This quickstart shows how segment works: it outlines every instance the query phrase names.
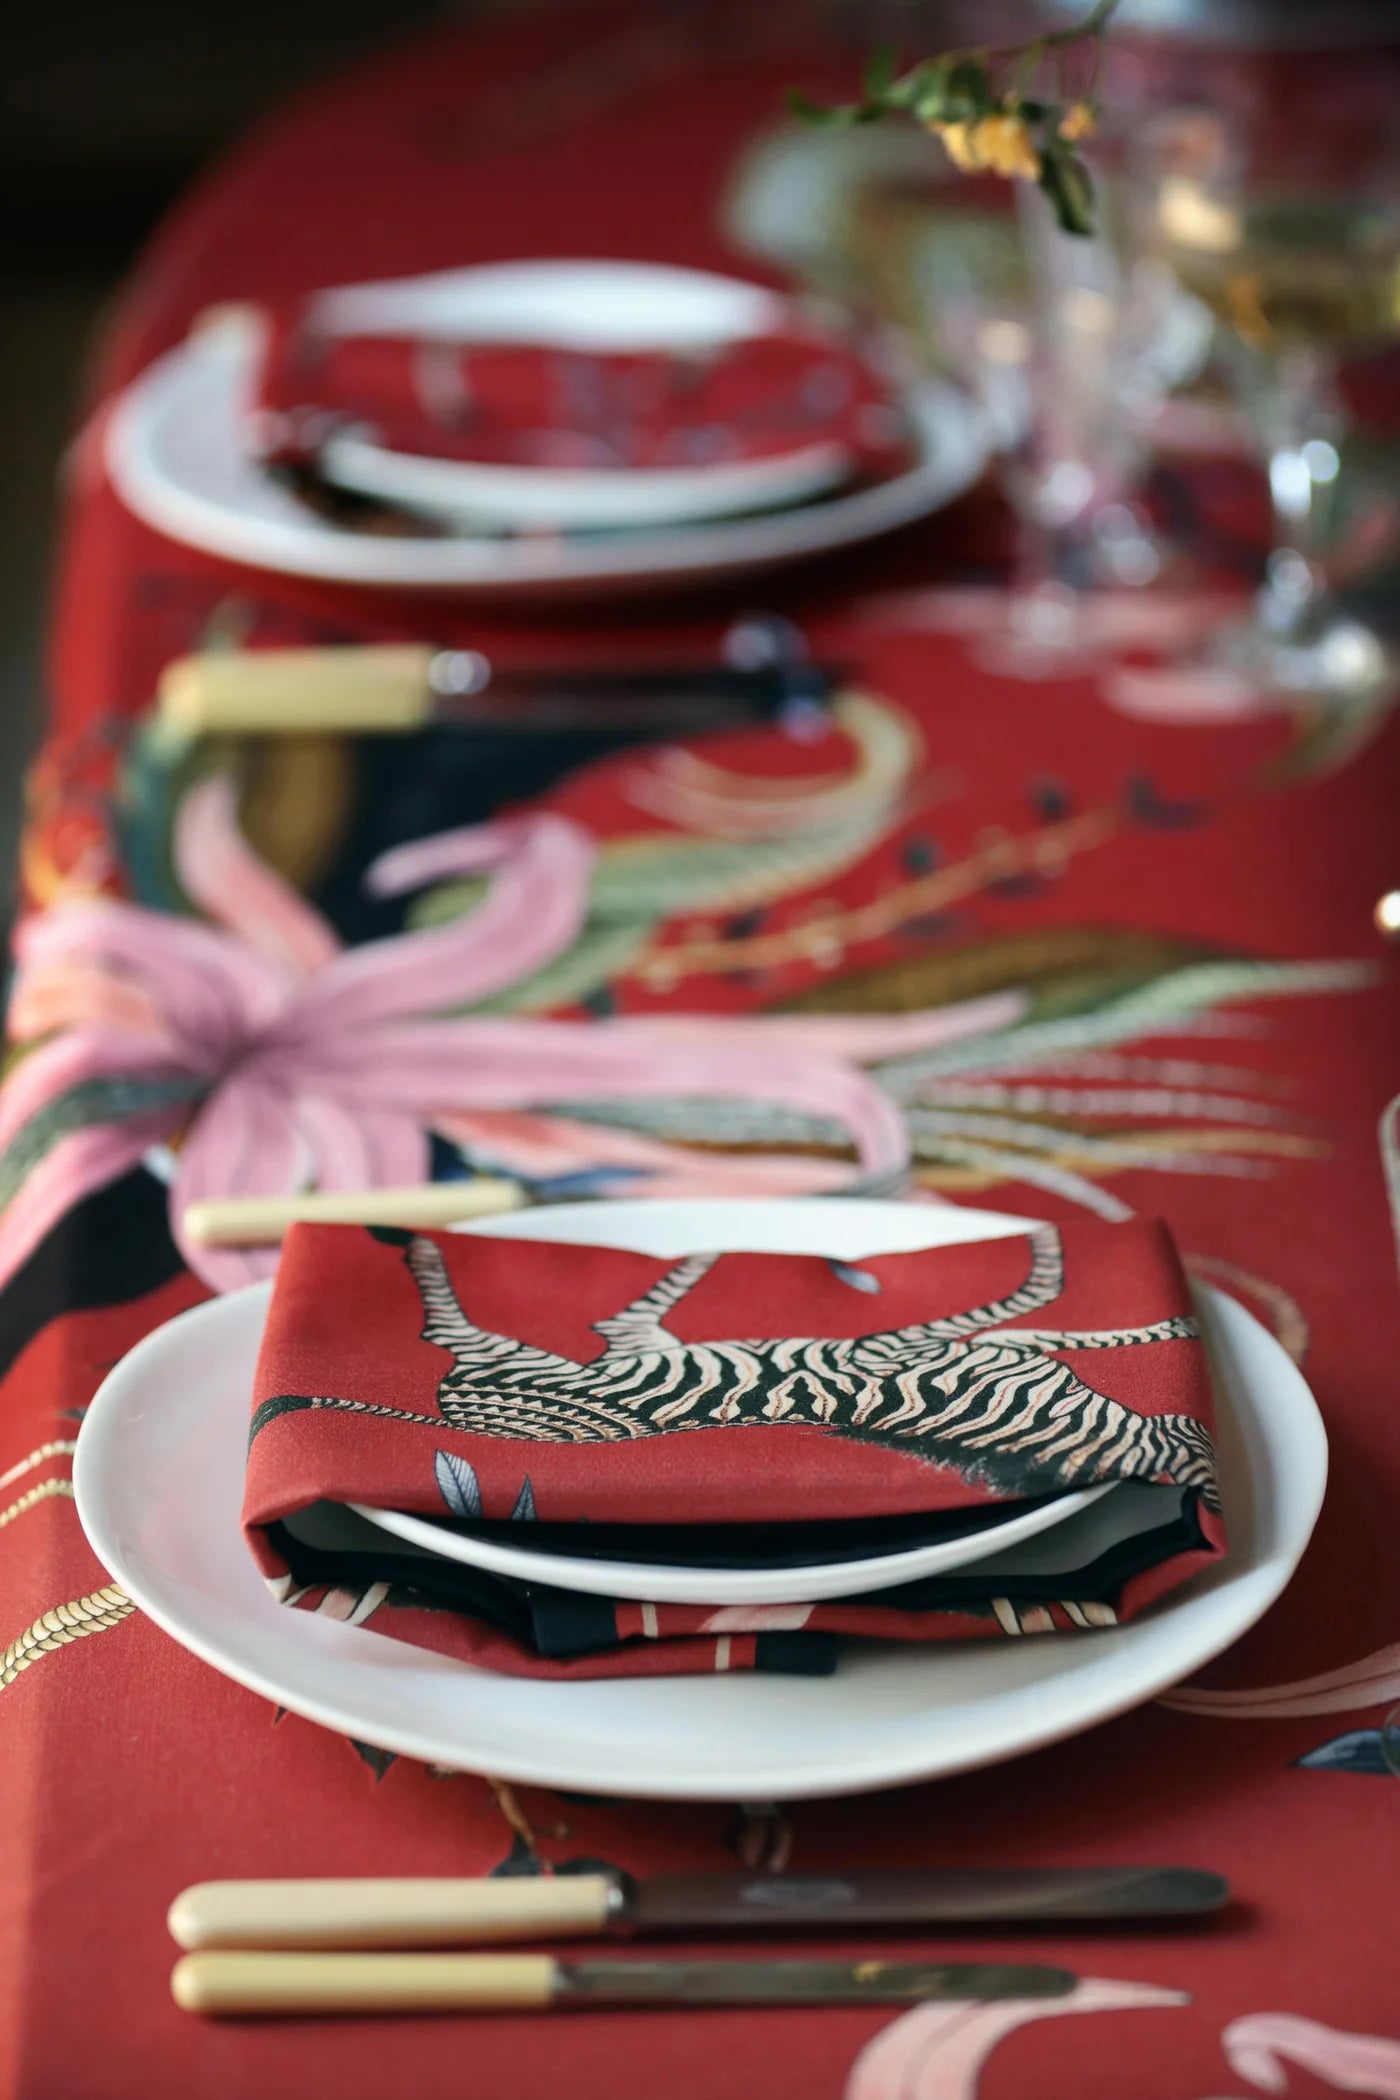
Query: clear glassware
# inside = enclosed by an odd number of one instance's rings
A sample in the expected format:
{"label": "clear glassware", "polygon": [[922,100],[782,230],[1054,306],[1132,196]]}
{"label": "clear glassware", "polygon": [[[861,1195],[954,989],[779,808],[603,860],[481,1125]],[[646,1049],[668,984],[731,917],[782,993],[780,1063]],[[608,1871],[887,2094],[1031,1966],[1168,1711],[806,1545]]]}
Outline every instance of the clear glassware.
{"label": "clear glassware", "polygon": [[1344,423],[1336,375],[1344,354],[1392,340],[1400,331],[1400,128],[1392,111],[1377,123],[1354,111],[1320,109],[1303,133],[1281,128],[1264,103],[1232,112],[1205,108],[1164,113],[1144,129],[1136,182],[1138,236],[1217,317],[1267,466],[1273,513],[1273,544],[1251,619],[1220,631],[1210,645],[1211,661],[1262,689],[1339,700],[1370,697],[1389,685],[1396,669],[1380,637],[1337,605],[1327,579],[1326,556],[1342,453]]}
{"label": "clear glassware", "polygon": [[1018,185],[1019,214],[1030,277],[1028,385],[1020,445],[1007,454],[1007,484],[1018,515],[1021,542],[1012,591],[1012,630],[1031,647],[1073,652],[1081,642],[1088,590],[1150,584],[1160,572],[1161,552],[1132,494],[1147,461],[1146,426],[1168,382],[1153,362],[1158,284],[1122,254],[1101,184],[1100,226],[1092,238],[1064,234],[1041,192],[1031,184]]}
{"label": "clear glassware", "polygon": [[1158,581],[1164,553],[1134,495],[1150,453],[1149,426],[1166,393],[1204,354],[1206,332],[1198,310],[1152,257],[1126,257],[1110,209],[1093,238],[1065,235],[1036,187],[1016,186],[1024,275],[1014,295],[967,270],[962,284],[940,286],[939,322],[950,360],[980,403],[1017,529],[1005,634],[995,653],[1001,666],[1022,675],[1055,675],[1097,647],[1097,592],[1138,588]]}

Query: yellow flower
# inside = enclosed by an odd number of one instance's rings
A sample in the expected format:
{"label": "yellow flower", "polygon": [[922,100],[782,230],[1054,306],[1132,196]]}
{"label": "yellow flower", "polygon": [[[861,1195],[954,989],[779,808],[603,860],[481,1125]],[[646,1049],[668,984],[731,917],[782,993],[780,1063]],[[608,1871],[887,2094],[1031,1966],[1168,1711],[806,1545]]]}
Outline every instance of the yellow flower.
{"label": "yellow flower", "polygon": [[1018,114],[1004,112],[985,117],[976,128],[975,143],[985,164],[1004,176],[1021,176],[1032,180],[1039,179],[1041,164],[1025,122]]}
{"label": "yellow flower", "polygon": [[1058,127],[1059,136],[1067,141],[1074,142],[1092,135],[1096,128],[1096,117],[1092,104],[1082,100],[1071,105],[1066,111]]}
{"label": "yellow flower", "polygon": [[938,132],[951,159],[960,170],[971,173],[990,169],[1004,176],[1023,176],[1033,180],[1038,179],[1042,167],[1024,120],[1012,111],[995,112],[974,122],[936,123],[932,128]]}
{"label": "yellow flower", "polygon": [[935,123],[931,128],[937,132],[954,164],[964,172],[977,172],[984,164],[974,151],[973,138],[975,127],[965,121],[946,123]]}

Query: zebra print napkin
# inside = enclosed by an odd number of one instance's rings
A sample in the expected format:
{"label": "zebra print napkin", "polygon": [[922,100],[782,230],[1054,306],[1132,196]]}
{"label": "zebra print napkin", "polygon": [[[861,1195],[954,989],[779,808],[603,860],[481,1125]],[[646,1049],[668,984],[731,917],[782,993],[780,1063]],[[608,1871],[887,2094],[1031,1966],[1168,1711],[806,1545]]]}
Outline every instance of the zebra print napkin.
{"label": "zebra print napkin", "polygon": [[[1043,1228],[1028,1236],[843,1263],[810,1256],[698,1255],[671,1264],[624,1251],[342,1227],[297,1227],[286,1244],[257,1375],[244,1518],[251,1546],[280,1597],[498,1668],[581,1676],[741,1667],[830,1668],[839,1635],[907,1641],[1065,1630],[1114,1622],[1151,1602],[1222,1551],[1208,1370],[1180,1263],[1163,1224],[1137,1220]],[[908,1546],[1028,1501],[1108,1484],[1114,1492],[1039,1538],[946,1575],[821,1605],[742,1608],[632,1604],[502,1579],[407,1546],[353,1515],[349,1504],[397,1509],[473,1530],[531,1525],[531,1543],[646,1560],[638,1545],[664,1527],[671,1559],[840,1558],[844,1530],[854,1551]]]}
{"label": "zebra print napkin", "polygon": [[778,457],[819,443],[836,442],[850,454],[850,472],[891,473],[906,464],[911,449],[907,421],[873,367],[832,333],[802,328],[683,354],[603,353],[528,343],[468,343],[390,335],[330,336],[319,332],[304,309],[272,316],[250,424],[252,446],[266,465],[320,470],[328,441],[350,432],[392,452],[436,459],[552,469],[676,469]]}

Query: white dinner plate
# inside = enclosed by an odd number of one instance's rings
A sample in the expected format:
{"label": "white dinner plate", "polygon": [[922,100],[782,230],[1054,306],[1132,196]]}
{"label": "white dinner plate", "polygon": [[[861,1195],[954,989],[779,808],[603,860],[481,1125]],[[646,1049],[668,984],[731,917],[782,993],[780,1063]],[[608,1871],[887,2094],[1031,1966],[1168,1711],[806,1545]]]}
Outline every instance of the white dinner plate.
{"label": "white dinner plate", "polygon": [[[752,574],[868,540],[945,507],[977,479],[988,453],[980,418],[963,392],[943,383],[921,381],[905,395],[916,454],[908,469],[881,482],[752,516],[589,534],[387,536],[344,529],[317,515],[259,467],[248,450],[246,426],[263,323],[255,309],[234,309],[209,322],[141,373],[118,401],[108,422],[104,456],[116,493],[139,518],[167,536],[242,565],[362,586],[535,597],[638,591]],[[393,286],[367,286],[325,295],[329,314],[348,328],[366,311],[353,302],[375,298],[376,326],[391,326],[398,311],[389,294],[423,301],[423,286],[477,274],[464,272]],[[748,300],[753,327],[779,304],[774,294],[703,273],[663,270],[657,276],[720,289],[737,333]],[[685,341],[685,299],[678,294],[668,310],[667,341]],[[525,278],[560,265],[500,266]],[[426,331],[432,320],[419,306],[412,325]],[[626,275],[652,277],[651,267],[631,266]]]}
{"label": "white dinner plate", "polygon": [[363,1518],[399,1538],[442,1557],[513,1578],[591,1594],[652,1602],[752,1605],[802,1603],[873,1592],[978,1562],[1055,1526],[1109,1494],[1112,1482],[1057,1498],[998,1521],[994,1513],[976,1529],[939,1542],[848,1561],[798,1566],[713,1568],[607,1559],[529,1548],[459,1533],[429,1518],[360,1504],[349,1505]]}
{"label": "white dinner plate", "polygon": [[[1228,1557],[1132,1624],[1086,1634],[906,1647],[853,1645],[828,1679],[751,1674],[566,1682],[497,1676],[423,1649],[274,1602],[238,1530],[252,1373],[271,1288],[258,1284],[183,1313],[142,1341],[105,1380],[85,1420],[74,1465],[78,1512],[99,1559],[152,1619],[219,1670],[299,1714],[362,1741],[437,1764],[578,1791],[670,1799],[778,1800],[868,1790],[979,1767],[1073,1734],[1146,1701],[1202,1666],[1241,1636],[1279,1596],[1302,1555],[1320,1506],[1326,1474],[1326,1434],[1304,1379],[1275,1339],[1238,1303],[1206,1285],[1195,1291],[1216,1380]],[[666,1258],[710,1248],[822,1253],[842,1260],[1026,1231],[1028,1220],[949,1206],[797,1199],[753,1203],[616,1201],[528,1211],[474,1228],[516,1238],[616,1245]]]}

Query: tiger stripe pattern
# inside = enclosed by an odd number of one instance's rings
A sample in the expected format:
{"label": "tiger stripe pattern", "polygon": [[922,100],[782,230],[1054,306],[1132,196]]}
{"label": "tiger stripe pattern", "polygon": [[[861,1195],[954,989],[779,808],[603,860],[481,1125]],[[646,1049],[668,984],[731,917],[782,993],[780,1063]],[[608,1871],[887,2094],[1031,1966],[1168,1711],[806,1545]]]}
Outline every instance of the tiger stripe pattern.
{"label": "tiger stripe pattern", "polygon": [[1058,1357],[1060,1352],[1115,1350],[1198,1338],[1195,1318],[1179,1316],[1134,1328],[1067,1330],[1006,1325],[1052,1303],[1064,1285],[1059,1231],[1045,1226],[1032,1235],[1027,1281],[999,1300],[936,1320],[851,1338],[782,1338],[682,1342],[665,1322],[718,1256],[689,1255],[635,1302],[593,1324],[605,1345],[601,1356],[584,1364],[480,1327],[463,1311],[435,1243],[414,1235],[404,1253],[425,1309],[422,1337],[454,1358],[437,1391],[444,1422],[461,1431],[527,1441],[614,1441],[710,1427],[803,1422],[852,1439],[914,1450],[1003,1496],[1037,1494],[1115,1479],[1148,1479],[1198,1490],[1208,1507],[1218,1508],[1215,1450],[1207,1428],[1185,1414],[1145,1415],[1097,1390]]}

